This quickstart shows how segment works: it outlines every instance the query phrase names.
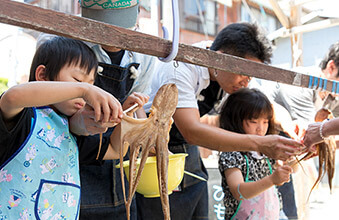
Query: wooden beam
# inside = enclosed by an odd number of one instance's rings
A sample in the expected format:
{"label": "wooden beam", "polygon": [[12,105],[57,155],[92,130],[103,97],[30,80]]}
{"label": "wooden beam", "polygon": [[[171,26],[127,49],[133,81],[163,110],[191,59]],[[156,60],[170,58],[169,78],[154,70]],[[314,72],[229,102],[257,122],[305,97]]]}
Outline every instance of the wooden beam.
{"label": "wooden beam", "polygon": [[294,5],[299,6],[300,4],[300,6],[307,3],[313,2],[316,0],[295,0]]}
{"label": "wooden beam", "polygon": [[[246,1],[248,5],[249,6],[254,8],[260,11],[262,9],[265,11],[265,13],[273,16],[276,16],[275,12],[271,9],[261,4],[257,4],[259,3],[256,1],[250,0],[246,0]],[[262,7],[261,9],[261,5]]]}
{"label": "wooden beam", "polygon": [[332,19],[325,19],[325,20],[312,23],[299,26],[298,26],[291,28],[291,33],[296,33],[294,34],[301,33],[302,33],[314,31],[326,28],[334,27],[339,25],[339,18],[334,18]]}
{"label": "wooden beam", "polygon": [[[80,40],[123,49],[159,57],[165,57],[171,51],[171,42],[161,38],[122,28],[85,18],[45,9],[28,4],[5,0],[0,0],[0,22],[26,28],[37,30],[42,32],[64,36]],[[308,87],[309,80],[310,76],[251,61],[237,57],[208,50],[184,44],[180,44],[177,56],[175,60],[221,70],[278,82],[293,85],[304,87]],[[327,84],[326,90],[331,91],[333,82],[329,80]]]}
{"label": "wooden beam", "polygon": [[296,34],[309,32],[323,29],[332,27],[337,26],[339,25],[339,18],[334,18],[332,19],[327,19],[320,21],[308,24],[300,25],[301,26],[292,27],[291,29],[287,30],[284,27],[277,30],[268,35],[269,40],[273,40],[279,37],[286,38],[284,37],[289,37],[293,34]]}
{"label": "wooden beam", "polygon": [[272,6],[273,10],[281,23],[286,29],[290,28],[290,21],[288,17],[287,17],[279,5],[277,1],[278,0],[269,0]]}
{"label": "wooden beam", "polygon": [[[303,37],[302,33],[298,33],[300,34],[294,34],[290,37],[291,43],[292,67],[294,68],[298,66],[302,66],[303,64],[303,55],[302,57],[303,49],[302,45],[303,39],[302,41]],[[291,0],[290,13],[290,28],[292,28],[296,26],[300,26],[301,24],[300,17],[301,19],[301,6],[299,5],[295,5],[293,0],[292,2]]]}

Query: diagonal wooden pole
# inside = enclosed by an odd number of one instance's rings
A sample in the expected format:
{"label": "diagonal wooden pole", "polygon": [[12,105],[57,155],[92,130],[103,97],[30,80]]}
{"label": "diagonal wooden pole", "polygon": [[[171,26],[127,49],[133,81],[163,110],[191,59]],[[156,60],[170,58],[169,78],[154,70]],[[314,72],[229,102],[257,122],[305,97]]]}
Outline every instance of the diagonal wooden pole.
{"label": "diagonal wooden pole", "polygon": [[[0,22],[43,32],[72,38],[80,40],[123,49],[159,57],[165,57],[170,53],[171,47],[171,42],[161,38],[130,30],[85,18],[80,17],[42,8],[28,4],[7,0],[0,0]],[[230,72],[278,82],[303,87],[308,87],[310,77],[307,75],[251,61],[230,55],[217,53],[213,51],[207,50],[184,44],[180,44],[177,56],[175,60]],[[333,81],[328,80],[325,90],[332,91]]]}

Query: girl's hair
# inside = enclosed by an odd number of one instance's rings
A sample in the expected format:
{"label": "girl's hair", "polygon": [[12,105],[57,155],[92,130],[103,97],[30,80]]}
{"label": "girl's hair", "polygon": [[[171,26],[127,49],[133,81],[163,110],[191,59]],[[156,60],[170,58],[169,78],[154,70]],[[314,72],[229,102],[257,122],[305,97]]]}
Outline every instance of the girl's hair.
{"label": "girl's hair", "polygon": [[96,57],[93,51],[86,44],[81,41],[63,37],[57,36],[48,40],[40,45],[36,51],[31,65],[30,72],[29,81],[36,81],[35,72],[39,65],[44,65],[46,68],[46,75],[47,79],[52,81],[56,79],[61,69],[65,66],[78,65],[82,68],[86,69],[86,73],[88,74],[94,69],[97,73],[98,62]]}
{"label": "girl's hair", "polygon": [[272,106],[268,99],[263,93],[256,89],[242,88],[231,94],[227,99],[222,107],[220,115],[220,127],[227,130],[234,132],[245,134],[243,127],[243,120],[249,119],[256,119],[262,116],[266,116],[269,120],[269,126],[267,134],[271,134],[275,133],[274,128],[274,114]]}

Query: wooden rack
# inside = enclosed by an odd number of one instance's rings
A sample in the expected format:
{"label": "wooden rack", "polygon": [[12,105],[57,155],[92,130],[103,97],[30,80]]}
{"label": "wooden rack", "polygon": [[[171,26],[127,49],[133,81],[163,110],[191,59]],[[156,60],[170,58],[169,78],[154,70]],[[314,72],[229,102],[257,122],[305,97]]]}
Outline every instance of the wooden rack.
{"label": "wooden rack", "polygon": [[[171,41],[150,35],[115,26],[89,19],[42,8],[24,3],[6,0],[0,0],[0,22],[21,27],[72,38],[80,40],[123,49],[159,57],[165,57],[170,53],[171,47]],[[320,85],[314,85],[315,79],[310,83],[310,76],[308,75],[295,72],[251,61],[230,55],[217,53],[212,51],[184,44],[179,44],[178,54],[175,60],[202,66],[235,73],[297,86],[306,88],[311,87],[315,89],[319,87],[331,92],[333,91],[333,85],[339,85],[336,81],[327,80],[326,86]]]}

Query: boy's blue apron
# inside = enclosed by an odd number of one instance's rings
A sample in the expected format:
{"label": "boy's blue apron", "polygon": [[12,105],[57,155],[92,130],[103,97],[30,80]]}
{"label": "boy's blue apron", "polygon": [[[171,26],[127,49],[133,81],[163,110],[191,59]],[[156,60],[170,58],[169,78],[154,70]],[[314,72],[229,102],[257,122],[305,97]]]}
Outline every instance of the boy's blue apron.
{"label": "boy's blue apron", "polygon": [[[81,209],[80,216],[81,220],[97,218],[101,220],[113,218],[117,220],[126,220],[126,211],[124,203],[122,186],[120,172],[115,166],[119,163],[119,160],[104,161],[106,162],[102,166],[92,165],[81,165],[80,168],[81,182],[84,187],[82,187]],[[94,84],[113,95],[122,103],[126,100],[134,82],[130,69],[133,65],[137,69],[140,65],[136,63],[131,63],[125,67],[121,67],[117,65],[101,63],[98,65],[103,67],[103,71],[96,77]],[[136,204],[134,199],[131,205],[131,219],[136,219]],[[109,138],[113,130],[111,127],[103,136],[103,138]],[[99,140],[99,135],[92,136],[93,140]],[[87,144],[93,143],[88,138]],[[128,189],[128,184],[126,184],[126,194]],[[125,183],[128,183],[127,179],[125,177]],[[124,159],[128,161],[128,157]]]}
{"label": "boy's blue apron", "polygon": [[50,108],[45,107],[37,109],[33,108],[35,116],[32,122],[32,128],[30,133],[26,140],[16,153],[0,167],[0,219],[59,219],[63,218],[72,219],[78,219],[80,200],[80,185],[78,159],[78,151],[75,139],[69,132],[68,119],[59,115]]}
{"label": "boy's blue apron", "polygon": [[[236,212],[232,217],[231,220],[253,219],[274,220],[279,220],[280,205],[276,187],[273,186],[256,196],[250,199],[245,199],[239,202]],[[247,171],[246,172],[245,182],[250,182],[248,179],[249,170],[249,166],[248,159],[246,155],[244,155],[246,160],[246,167]],[[272,174],[272,170],[271,165],[268,159],[266,158],[271,174]]]}

